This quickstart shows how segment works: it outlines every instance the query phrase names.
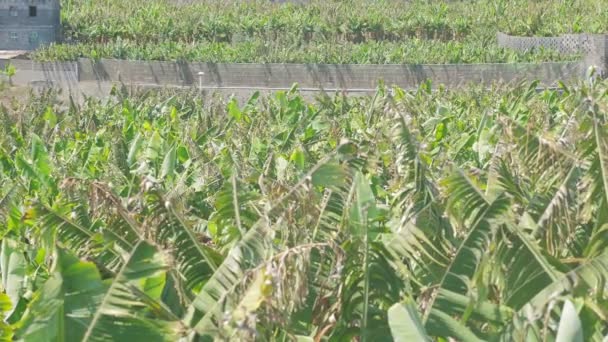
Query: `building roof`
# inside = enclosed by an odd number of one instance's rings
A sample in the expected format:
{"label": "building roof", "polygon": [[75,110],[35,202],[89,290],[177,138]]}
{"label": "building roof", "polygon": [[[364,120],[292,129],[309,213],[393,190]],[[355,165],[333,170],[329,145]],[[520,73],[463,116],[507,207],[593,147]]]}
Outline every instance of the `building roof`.
{"label": "building roof", "polygon": [[28,53],[28,51],[24,50],[0,50],[0,60],[13,59],[24,55]]}

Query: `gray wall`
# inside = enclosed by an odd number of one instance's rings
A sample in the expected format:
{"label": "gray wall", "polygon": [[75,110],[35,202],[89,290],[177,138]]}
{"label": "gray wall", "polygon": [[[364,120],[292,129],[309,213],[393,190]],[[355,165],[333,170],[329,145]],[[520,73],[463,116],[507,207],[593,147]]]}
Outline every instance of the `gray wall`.
{"label": "gray wall", "polygon": [[[10,1],[0,0],[0,49],[9,50],[32,50],[42,45],[57,41],[59,39],[60,21],[60,13],[59,0],[24,0]],[[30,16],[29,7],[33,5],[36,9],[36,16]],[[10,9],[17,8],[17,16],[12,16]],[[17,35],[17,39],[12,39],[11,35]]]}
{"label": "gray wall", "polygon": [[[16,27],[0,27],[0,49],[7,50],[33,50],[42,45],[45,45],[54,42],[58,39],[57,32],[54,27],[48,26],[43,27],[30,27],[26,28]],[[17,34],[18,39],[15,40],[11,38],[11,34]],[[31,40],[32,34],[36,35],[38,39]]]}
{"label": "gray wall", "polygon": [[[395,85],[405,89],[417,88],[423,81],[430,80],[434,86],[442,84],[449,87],[458,87],[472,83],[486,85],[524,80],[539,80],[542,86],[554,86],[559,81],[569,81],[583,79],[588,66],[607,65],[608,41],[604,35],[566,35],[559,37],[514,37],[498,33],[499,45],[515,49],[530,49],[543,46],[567,53],[581,51],[587,56],[579,62],[470,64],[424,65],[360,65],[205,63],[134,61],[107,59],[98,60],[81,59],[76,62],[39,63],[28,60],[10,60],[18,71],[12,80],[15,85],[57,87],[76,95],[106,96],[113,84],[121,83],[136,89],[167,87],[199,87],[199,72],[203,72],[202,89],[219,91],[223,93],[247,93],[256,90],[269,91],[290,88],[296,82],[302,91],[312,94],[322,90],[330,92],[341,91],[352,93],[372,92],[380,80],[389,86]],[[0,59],[0,69],[10,61]]]}
{"label": "gray wall", "polygon": [[7,63],[11,63],[16,69],[16,73],[12,80],[13,84],[26,86],[31,85],[39,85],[43,84],[69,90],[77,90],[79,86],[78,63],[74,62],[66,62],[40,63],[29,60],[22,60],[17,59],[9,61],[5,60],[0,60],[0,68],[4,69]]}
{"label": "gray wall", "polygon": [[380,79],[388,85],[395,85],[405,88],[414,88],[429,78],[433,83],[454,87],[474,83],[490,84],[494,82],[509,82],[526,79],[540,80],[544,85],[552,85],[559,80],[567,81],[580,78],[584,71],[584,65],[579,62],[559,63],[483,64],[422,65],[334,65],[312,64],[247,64],[156,62],[145,62],[103,59],[97,62],[87,59],[80,59],[78,63],[79,81],[121,82],[127,84],[186,86],[198,86],[199,80],[198,75],[200,71],[204,72],[203,86],[207,88],[257,88],[288,88],[297,82],[301,88],[361,90],[374,89]]}
{"label": "gray wall", "polygon": [[282,89],[288,89],[297,82],[302,92],[311,96],[320,91],[334,92],[339,91],[354,94],[374,92],[379,80],[383,80],[387,86],[396,86],[412,90],[428,79],[436,86],[443,84],[449,87],[459,87],[470,83],[488,85],[498,82],[513,82],[521,80],[540,80],[542,86],[553,86],[559,81],[566,81],[581,79],[586,68],[585,62],[544,63],[536,64],[482,64],[460,65],[317,65],[295,64],[226,64],[204,63],[148,62],[110,60],[93,61],[88,59],[71,62],[41,63],[18,59],[10,61],[0,59],[0,69],[10,62],[18,69],[11,82],[19,86],[31,86],[36,89],[51,87],[62,89],[64,95],[72,95],[82,101],[83,95],[105,98],[113,84],[121,83],[132,89],[144,89],[171,87],[198,88],[198,71],[204,71],[203,88],[208,95],[214,92],[236,95],[246,99],[255,89],[265,92]]}

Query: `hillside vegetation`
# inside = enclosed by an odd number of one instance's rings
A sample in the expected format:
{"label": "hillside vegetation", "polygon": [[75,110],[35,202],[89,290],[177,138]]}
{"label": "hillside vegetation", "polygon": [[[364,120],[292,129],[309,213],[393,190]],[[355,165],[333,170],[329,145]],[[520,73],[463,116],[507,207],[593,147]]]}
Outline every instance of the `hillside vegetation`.
{"label": "hillside vegetation", "polygon": [[497,30],[520,35],[553,35],[563,33],[608,33],[608,1],[601,0],[551,1],[504,0],[444,1],[415,0],[411,1],[393,0],[368,1],[364,0],[314,0],[305,5],[291,4],[274,4],[267,0],[241,1],[196,1],[185,6],[164,0],[108,0],[102,1],[80,0],[64,0],[62,15],[65,43],[44,49],[34,55],[39,60],[68,60],[81,57],[153,60],[184,60],[222,62],[292,62],[325,63],[462,63],[568,60],[575,56],[563,56],[551,51],[516,52],[499,48],[496,43]]}
{"label": "hillside vegetation", "polygon": [[193,94],[149,93],[129,97],[118,88],[107,104],[91,99],[82,106],[59,107],[51,93],[1,111],[0,142],[1,302],[3,338],[30,341],[172,341],[199,336],[221,340],[326,341],[426,341],[452,337],[460,341],[599,341],[608,334],[607,286],[608,262],[608,83],[588,83],[537,92],[535,83],[491,90],[431,91],[429,83],[412,93],[380,87],[374,97],[321,97],[315,103],[305,102],[295,89],[266,97],[253,96],[247,103],[217,100],[204,104]]}

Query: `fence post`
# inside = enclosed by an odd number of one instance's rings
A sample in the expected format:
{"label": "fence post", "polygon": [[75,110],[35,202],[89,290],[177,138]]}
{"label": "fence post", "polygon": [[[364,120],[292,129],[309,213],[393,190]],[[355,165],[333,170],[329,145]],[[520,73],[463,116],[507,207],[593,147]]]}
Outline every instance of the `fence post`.
{"label": "fence post", "polygon": [[607,75],[608,68],[607,61],[607,45],[608,35],[594,35],[592,39],[591,49],[587,54],[584,61],[586,68],[594,67],[596,71],[596,75],[601,78],[605,78],[608,74]]}
{"label": "fence post", "polygon": [[203,84],[203,78],[205,74],[204,72],[200,71],[198,72],[199,84],[199,90],[202,94]]}

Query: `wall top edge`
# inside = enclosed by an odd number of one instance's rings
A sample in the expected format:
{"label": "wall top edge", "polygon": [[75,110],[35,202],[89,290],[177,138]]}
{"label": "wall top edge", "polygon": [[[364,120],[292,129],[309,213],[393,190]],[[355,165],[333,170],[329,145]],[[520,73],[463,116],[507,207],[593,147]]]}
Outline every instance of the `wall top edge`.
{"label": "wall top edge", "polygon": [[[350,67],[355,68],[376,67],[458,67],[469,68],[479,66],[530,66],[555,65],[573,65],[580,64],[582,60],[570,61],[542,62],[538,63],[532,62],[502,63],[472,63],[468,64],[456,63],[434,64],[334,64],[312,63],[234,63],[216,62],[194,61],[175,61],[167,60],[163,61],[155,60],[137,60],[107,59],[103,58],[97,61],[89,58],[80,58],[76,61],[82,63],[90,62],[94,63],[99,62],[103,63],[110,62],[108,63],[130,64],[134,63],[139,64],[188,64],[186,65],[200,64],[229,66],[227,65],[260,66],[270,67],[275,66],[297,66],[312,67],[316,66],[329,67]],[[42,63],[57,63],[55,62],[39,62]]]}
{"label": "wall top edge", "polygon": [[547,39],[551,38],[580,37],[608,37],[608,32],[607,34],[595,33],[566,33],[555,36],[523,36],[506,34],[506,33],[498,31],[497,34],[499,36],[514,38],[520,39],[524,39],[528,38],[530,39],[547,38]]}

